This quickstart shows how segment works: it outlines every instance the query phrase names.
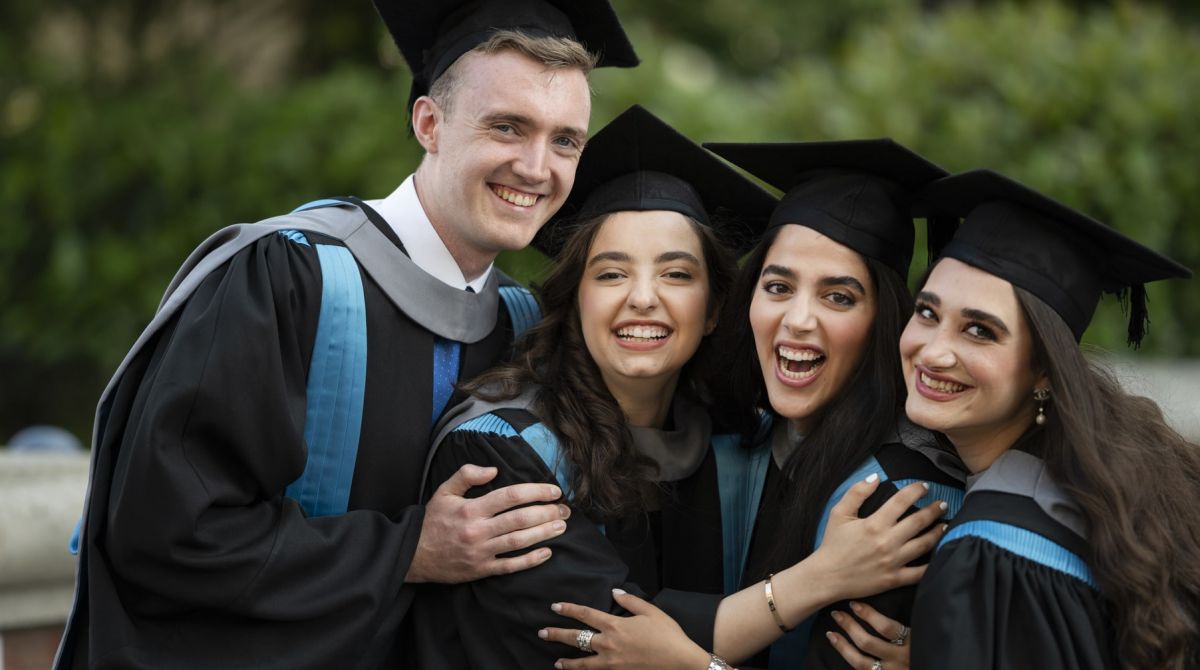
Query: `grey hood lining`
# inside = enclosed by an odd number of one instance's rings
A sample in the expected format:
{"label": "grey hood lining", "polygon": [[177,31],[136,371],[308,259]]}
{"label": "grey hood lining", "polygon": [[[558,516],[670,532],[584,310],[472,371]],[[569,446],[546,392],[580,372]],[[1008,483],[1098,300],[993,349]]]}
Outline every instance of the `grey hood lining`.
{"label": "grey hood lining", "polygon": [[1086,540],[1086,521],[1080,508],[1061,486],[1053,479],[1041,459],[1024,451],[1010,448],[994,461],[987,469],[967,478],[967,498],[976,493],[986,491],[1005,493],[1023,496],[1031,499],[1049,516]]}

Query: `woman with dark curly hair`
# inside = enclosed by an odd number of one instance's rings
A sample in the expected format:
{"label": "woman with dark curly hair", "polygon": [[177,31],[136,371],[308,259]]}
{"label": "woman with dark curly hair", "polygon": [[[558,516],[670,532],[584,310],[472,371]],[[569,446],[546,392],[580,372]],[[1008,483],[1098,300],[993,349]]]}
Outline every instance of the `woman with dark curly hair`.
{"label": "woman with dark curly hair", "polygon": [[1110,375],[1085,359],[1079,343],[1103,292],[1116,293],[1129,301],[1131,344],[1138,344],[1146,332],[1145,282],[1191,275],[1185,268],[1092,219],[997,173],[980,170],[940,180],[929,189],[929,199],[966,218],[916,296],[916,308],[899,345],[909,391],[906,411],[912,420],[947,437],[972,472],[965,503],[940,545],[919,588],[914,614],[913,667],[1002,669],[1200,668],[1200,517],[1195,510],[1200,479],[1200,450],[1169,427],[1153,401],[1125,393]]}
{"label": "woman with dark curly hair", "polygon": [[[561,535],[545,544],[553,557],[532,570],[447,588],[433,587],[419,601],[420,667],[551,667],[559,657],[604,650],[613,636],[589,629],[570,631],[571,652],[538,639],[555,640],[550,629],[563,624],[562,600],[617,613],[625,590],[650,596],[675,620],[663,619],[684,640],[677,655],[704,667],[717,640],[762,640],[761,646],[780,636],[757,588],[723,597],[729,535],[748,530],[726,515],[725,500],[747,493],[749,452],[730,441],[717,449],[697,368],[724,357],[707,342],[735,271],[716,235],[760,230],[776,199],[639,107],[632,108],[598,133],[584,151],[571,200],[538,243],[559,261],[541,288],[545,317],[525,335],[512,362],[465,385],[471,396],[436,437],[427,483],[434,487],[466,462],[499,468],[491,487],[521,482],[558,482],[573,512]],[[936,508],[899,523],[897,517],[926,491],[916,485],[870,522],[856,518],[857,508],[878,484],[869,478],[853,487],[839,508],[821,553],[776,575],[782,615],[798,619],[838,598],[872,593],[900,581],[914,582],[920,571],[904,566],[936,544],[936,530],[912,539],[941,513]]]}

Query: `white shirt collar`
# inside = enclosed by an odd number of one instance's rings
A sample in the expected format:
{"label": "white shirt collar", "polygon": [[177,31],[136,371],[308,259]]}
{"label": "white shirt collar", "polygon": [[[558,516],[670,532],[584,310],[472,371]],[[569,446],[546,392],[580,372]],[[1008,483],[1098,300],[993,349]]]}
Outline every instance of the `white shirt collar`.
{"label": "white shirt collar", "polygon": [[422,270],[446,284],[464,291],[468,287],[477,292],[481,291],[489,278],[493,265],[489,266],[477,279],[466,283],[461,270],[431,223],[419,200],[415,185],[414,176],[410,175],[386,199],[366,201],[385,220],[400,239],[411,259]]}

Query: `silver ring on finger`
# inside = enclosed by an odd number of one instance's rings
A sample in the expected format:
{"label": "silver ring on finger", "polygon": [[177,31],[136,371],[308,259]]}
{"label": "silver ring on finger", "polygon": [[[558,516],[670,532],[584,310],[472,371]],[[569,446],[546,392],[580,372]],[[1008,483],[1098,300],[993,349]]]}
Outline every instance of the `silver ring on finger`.
{"label": "silver ring on finger", "polygon": [[871,667],[871,670],[882,670],[883,665],[882,663],[882,659],[876,659]]}
{"label": "silver ring on finger", "polygon": [[896,636],[890,643],[894,645],[901,646],[905,644],[910,632],[910,628],[907,626],[902,624],[899,631]]}
{"label": "silver ring on finger", "polygon": [[591,646],[591,642],[595,632],[588,629],[580,629],[577,635],[576,645],[579,650],[585,653],[595,653]]}

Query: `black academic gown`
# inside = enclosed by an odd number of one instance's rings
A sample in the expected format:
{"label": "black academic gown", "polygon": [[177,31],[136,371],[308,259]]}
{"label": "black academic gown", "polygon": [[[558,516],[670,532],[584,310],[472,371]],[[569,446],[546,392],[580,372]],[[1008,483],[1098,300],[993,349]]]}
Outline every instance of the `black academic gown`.
{"label": "black academic gown", "polygon": [[[820,513],[819,538],[832,507],[849,487],[872,473],[877,473],[883,481],[860,508],[859,516],[864,518],[875,512],[903,486],[918,481],[930,483],[930,492],[905,512],[906,516],[937,500],[947,501],[949,508],[943,518],[952,518],[962,504],[965,471],[957,457],[936,442],[931,434],[905,421],[892,440],[885,444],[840,485]],[[779,466],[786,459],[786,427],[781,423],[774,428],[772,439],[776,456],[770,463],[748,558],[743,586],[759,585],[767,573],[777,572],[789,566],[773,564],[779,560],[775,547],[779,537],[796,525],[786,517],[784,506],[792,498],[786,489],[788,483]],[[823,609],[800,625],[774,647],[757,655],[742,665],[749,667],[791,670],[851,669],[824,636],[830,631],[846,635],[830,615],[836,610],[857,618],[845,600]],[[903,622],[911,620],[916,587],[909,586],[858,599],[891,618]],[[929,561],[927,554],[912,563],[917,566]],[[865,630],[872,631],[871,627],[860,620]]]}
{"label": "black academic gown", "polygon": [[[181,304],[141,339],[102,403],[94,452],[77,599],[58,667],[125,668],[334,668],[405,667],[412,657],[401,625],[414,593],[403,581],[418,541],[423,512],[418,495],[434,413],[431,390],[433,334],[403,311],[387,293],[407,290],[382,273],[361,272],[366,329],[366,373],[358,444],[346,514],[309,518],[284,489],[306,469],[306,386],[321,306],[323,278],[316,248],[345,246],[341,239],[309,230],[301,235],[273,232],[250,243],[200,280]],[[460,348],[460,378],[469,378],[496,363],[512,339],[507,316],[501,306],[488,336]],[[335,216],[362,225],[395,255],[401,244],[383,221],[366,222],[357,208],[336,208],[275,222],[298,227]]]}
{"label": "black academic gown", "polygon": [[[542,544],[553,550],[551,559],[536,568],[455,586],[423,585],[412,615],[418,631],[419,666],[431,668],[552,668],[556,658],[583,656],[573,648],[540,640],[536,632],[543,627],[579,628],[579,623],[552,613],[552,602],[573,602],[617,614],[626,614],[614,603],[610,590],[620,588],[651,600],[674,618],[694,641],[711,650],[715,612],[722,596],[722,547],[719,503],[716,499],[715,468],[705,429],[685,438],[676,431],[664,432],[676,443],[694,443],[694,457],[661,484],[661,508],[601,525],[574,506],[565,533]],[[564,484],[525,438],[527,429],[546,429],[528,408],[498,409],[445,435],[433,453],[426,490],[431,490],[465,463],[499,467],[499,476],[489,484],[470,491],[472,497],[513,483],[534,482]],[[633,429],[635,443],[655,432],[644,429]],[[676,400],[675,421],[688,421]],[[712,477],[712,487],[697,486],[706,477]]]}
{"label": "black academic gown", "polygon": [[913,615],[912,668],[919,670],[974,668],[981,670],[1099,670],[1117,667],[1111,618],[1085,559],[1090,553],[1078,510],[1045,472],[1041,460],[1027,453],[1010,449],[983,474],[973,477],[964,505],[935,554],[919,588]]}

